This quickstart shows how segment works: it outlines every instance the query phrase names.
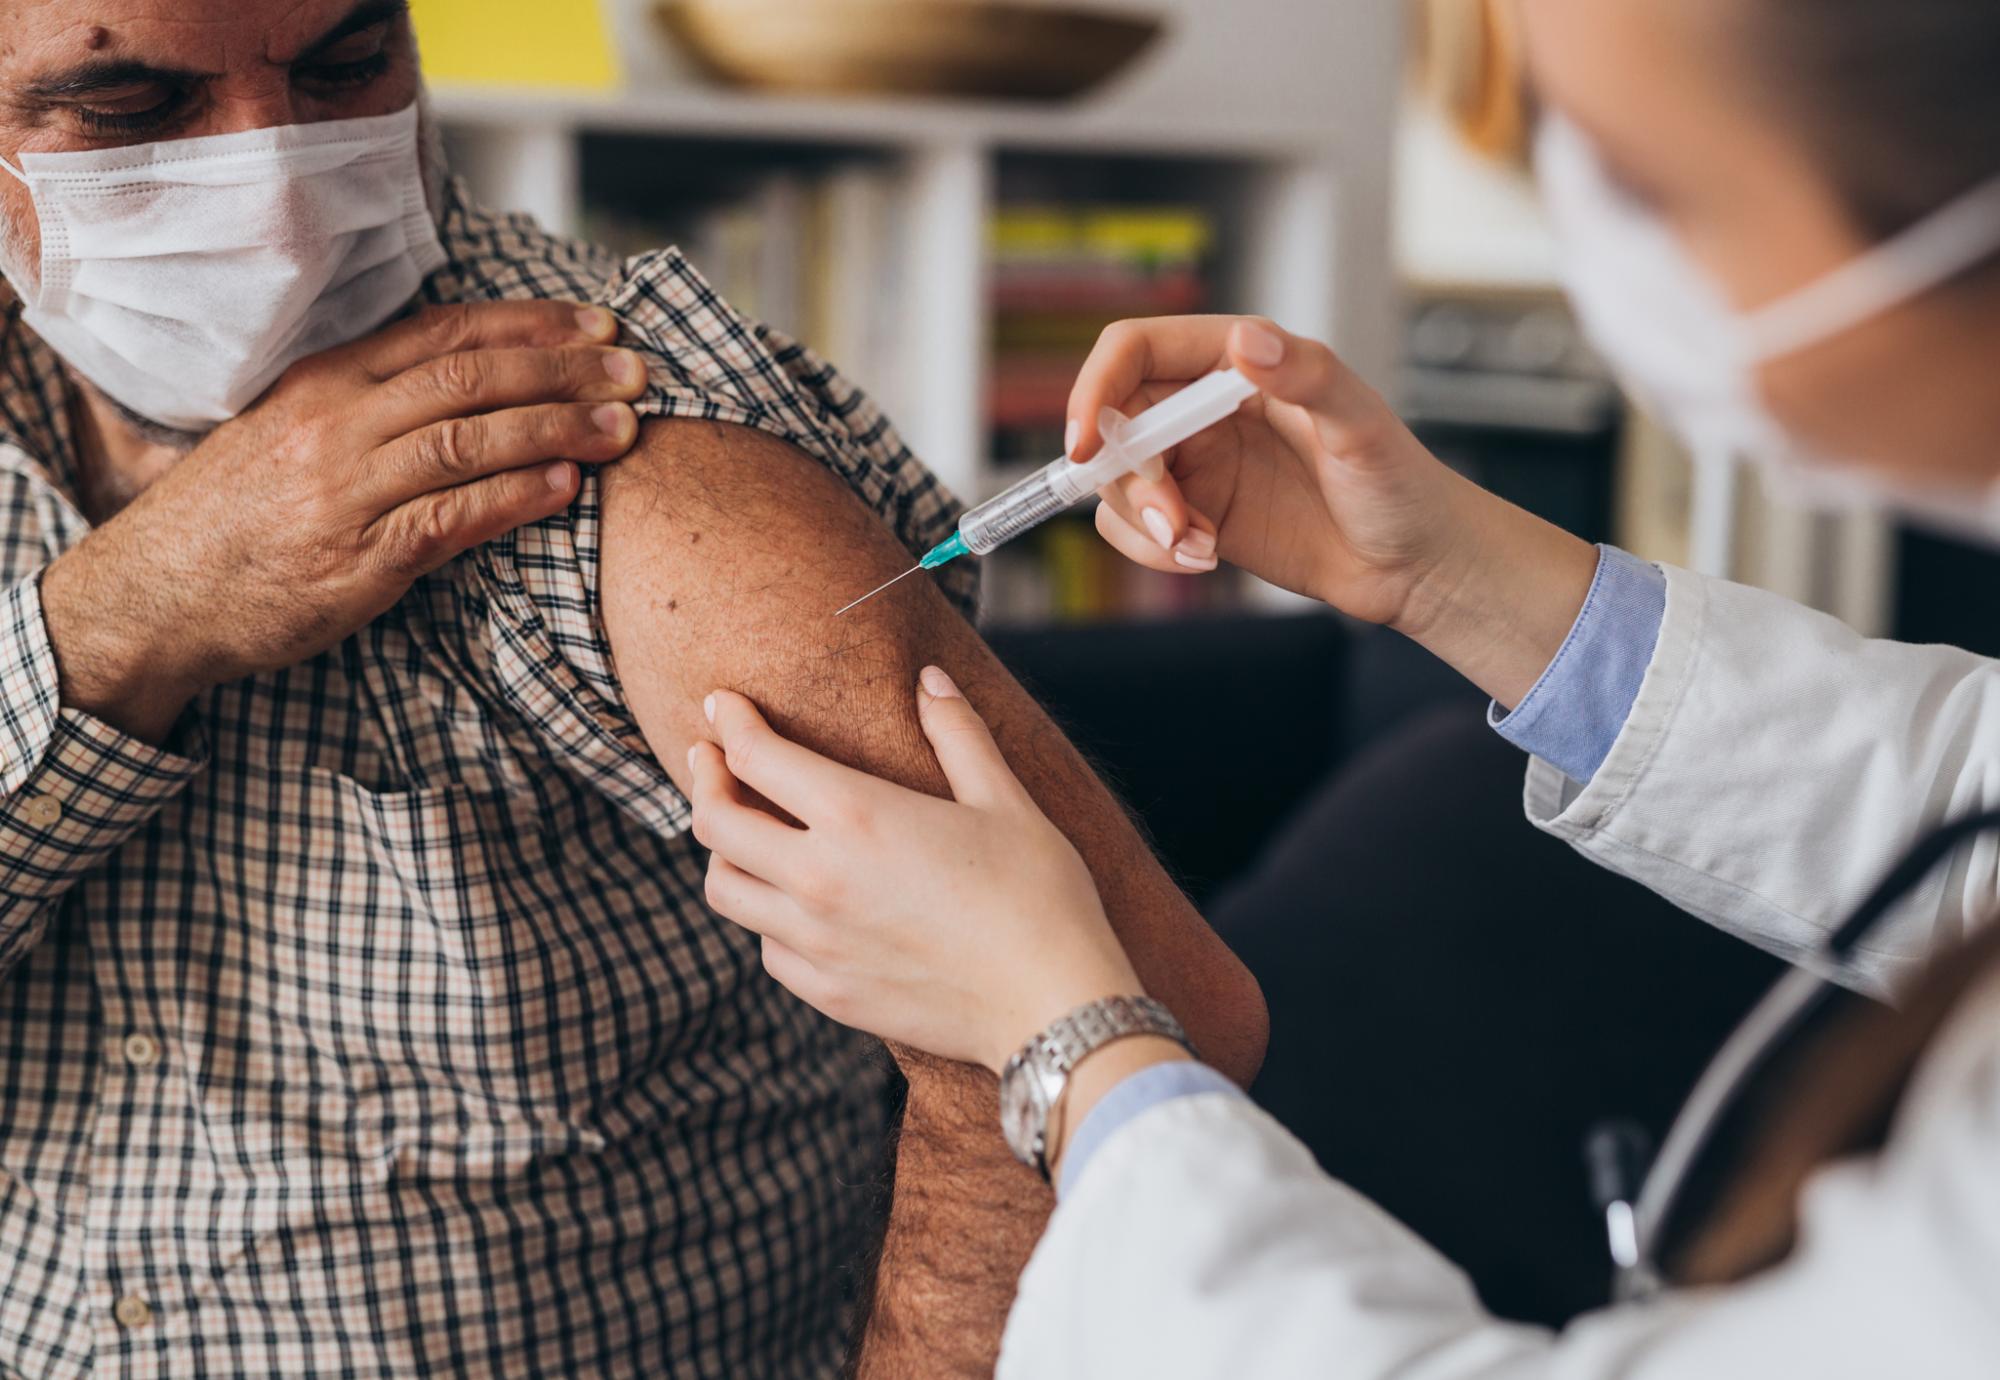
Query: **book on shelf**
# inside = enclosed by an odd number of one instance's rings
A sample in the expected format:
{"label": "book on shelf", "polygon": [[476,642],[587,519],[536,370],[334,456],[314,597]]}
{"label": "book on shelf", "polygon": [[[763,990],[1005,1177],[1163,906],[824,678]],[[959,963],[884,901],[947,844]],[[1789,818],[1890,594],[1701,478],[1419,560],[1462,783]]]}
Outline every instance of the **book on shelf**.
{"label": "book on shelf", "polygon": [[629,254],[677,243],[695,267],[733,308],[802,342],[857,383],[893,416],[902,387],[897,307],[901,299],[899,276],[903,254],[892,174],[876,164],[856,160],[822,169],[780,169],[696,209],[650,215],[592,207],[585,223],[590,237]]}

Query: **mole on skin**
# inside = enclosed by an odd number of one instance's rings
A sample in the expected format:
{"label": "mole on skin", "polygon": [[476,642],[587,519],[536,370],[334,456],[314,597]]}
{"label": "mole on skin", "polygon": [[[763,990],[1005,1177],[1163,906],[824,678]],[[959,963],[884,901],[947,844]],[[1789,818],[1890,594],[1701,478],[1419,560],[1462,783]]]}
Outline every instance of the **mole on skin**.
{"label": "mole on skin", "polygon": [[84,38],[84,45],[86,49],[94,51],[104,48],[108,42],[110,36],[107,30],[101,26],[92,26],[86,30]]}

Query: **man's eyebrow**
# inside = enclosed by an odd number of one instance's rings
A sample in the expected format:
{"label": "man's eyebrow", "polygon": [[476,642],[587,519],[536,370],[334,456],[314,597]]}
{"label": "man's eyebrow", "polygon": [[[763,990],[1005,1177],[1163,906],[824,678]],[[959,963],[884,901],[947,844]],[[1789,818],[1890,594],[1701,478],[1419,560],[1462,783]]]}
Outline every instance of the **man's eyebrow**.
{"label": "man's eyebrow", "polygon": [[31,98],[60,100],[153,83],[187,86],[202,80],[205,74],[179,69],[166,68],[130,60],[107,59],[88,62],[32,81],[24,88],[24,93]]}
{"label": "man's eyebrow", "polygon": [[307,60],[354,34],[402,17],[408,13],[408,0],[365,0],[342,20],[305,47],[299,60]]}

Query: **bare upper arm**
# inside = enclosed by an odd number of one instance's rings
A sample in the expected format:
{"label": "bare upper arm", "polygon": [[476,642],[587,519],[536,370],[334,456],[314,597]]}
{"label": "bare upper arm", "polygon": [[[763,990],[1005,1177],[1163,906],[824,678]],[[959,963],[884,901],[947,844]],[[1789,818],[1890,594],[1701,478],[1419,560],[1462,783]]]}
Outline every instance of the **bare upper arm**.
{"label": "bare upper arm", "polygon": [[1093,870],[1109,912],[1149,989],[1173,1006],[1212,1060],[1241,1079],[1250,1076],[1261,1058],[1266,1026],[1256,986],[1168,879],[1121,808],[926,576],[917,576],[838,620],[834,610],[912,563],[910,554],[837,476],[777,438],[734,425],[689,420],[647,422],[632,455],[602,474],[601,606],[621,682],[649,745],[675,780],[684,782],[686,749],[707,733],[699,704],[711,689],[729,686],[755,699],[778,729],[830,756],[920,789],[943,793],[945,785],[916,722],[913,686],[923,664],[943,665],[992,725],[1001,747],[1045,810],[1069,834]]}

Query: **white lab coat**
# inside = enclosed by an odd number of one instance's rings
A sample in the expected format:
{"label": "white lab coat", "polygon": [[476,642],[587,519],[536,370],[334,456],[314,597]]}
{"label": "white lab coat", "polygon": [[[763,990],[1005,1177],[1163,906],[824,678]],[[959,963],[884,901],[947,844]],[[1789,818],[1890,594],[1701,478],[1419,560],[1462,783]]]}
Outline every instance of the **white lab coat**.
{"label": "white lab coat", "polygon": [[[1557,1333],[1493,1320],[1452,1265],[1359,1194],[1319,1172],[1305,1149],[1248,1102],[1219,1095],[1188,1097],[1146,1111],[1107,1140],[1054,1218],[1022,1279],[998,1370],[1014,1380],[1123,1377],[1351,1377],[1355,1380],[1697,1380],[2000,1376],[2000,982],[1972,993],[1926,1057],[1883,1154],[1821,1171],[1805,1190],[1800,1245],[1787,1262],[1738,1287],[1673,1294],[1651,1306],[1605,1309]],[[1632,714],[1602,769],[1581,789],[1542,762],[1531,764],[1526,793],[1530,817],[1586,854],[1723,928],[1791,959],[1805,955],[1921,829],[1947,816],[2000,803],[2000,665],[1953,649],[1865,641],[1833,620],[1764,593],[1670,569],[1662,634]],[[2000,899],[1996,845],[1986,838],[1912,898],[1864,958],[1864,986],[1886,992]]]}

